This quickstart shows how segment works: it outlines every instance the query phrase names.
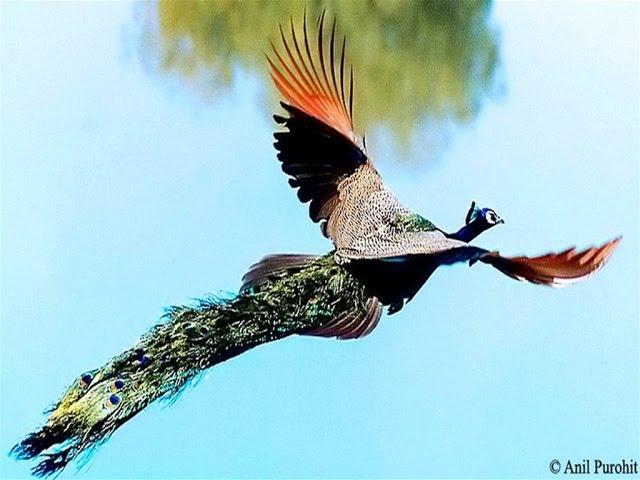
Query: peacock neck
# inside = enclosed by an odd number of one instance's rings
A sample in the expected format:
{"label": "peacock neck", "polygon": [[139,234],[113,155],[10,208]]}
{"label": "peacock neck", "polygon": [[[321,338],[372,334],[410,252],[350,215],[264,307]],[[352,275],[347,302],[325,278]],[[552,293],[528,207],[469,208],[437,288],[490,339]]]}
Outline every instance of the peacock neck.
{"label": "peacock neck", "polygon": [[456,232],[448,235],[450,238],[468,243],[477,237],[481,233],[485,230],[484,226],[477,221],[475,221],[465,225]]}

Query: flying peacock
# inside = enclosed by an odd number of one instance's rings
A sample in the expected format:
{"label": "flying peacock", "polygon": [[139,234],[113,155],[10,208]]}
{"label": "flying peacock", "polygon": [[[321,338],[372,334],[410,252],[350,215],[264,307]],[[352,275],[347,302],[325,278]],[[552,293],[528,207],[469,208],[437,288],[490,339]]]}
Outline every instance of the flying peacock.
{"label": "flying peacock", "polygon": [[336,45],[336,22],[327,30],[324,12],[318,20],[315,42],[310,39],[305,15],[301,34],[293,27],[280,29],[282,46],[267,57],[271,77],[285,101],[281,103],[284,113],[273,117],[283,128],[275,134],[275,147],[283,170],[301,202],[308,203],[311,220],[320,223],[322,233],[333,242],[334,250],[324,255],[279,254],[267,256],[248,270],[239,293],[231,299],[207,299],[194,306],[174,307],[133,346],[99,368],[82,373],[49,411],[46,423],[15,446],[11,452],[19,459],[40,459],[32,472],[42,477],[58,472],[74,459],[108,439],[112,433],[155,400],[173,397],[207,369],[261,344],[296,334],[355,340],[370,333],[380,321],[384,306],[390,315],[400,310],[420,289],[438,267],[463,262],[488,264],[514,279],[550,286],[566,286],[587,277],[606,264],[621,238],[578,252],[575,248],[535,257],[509,257],[470,244],[480,233],[503,222],[494,210],[471,205],[462,228],[449,234],[425,218],[405,208],[383,182],[353,127],[353,70],[345,68],[345,38]]}

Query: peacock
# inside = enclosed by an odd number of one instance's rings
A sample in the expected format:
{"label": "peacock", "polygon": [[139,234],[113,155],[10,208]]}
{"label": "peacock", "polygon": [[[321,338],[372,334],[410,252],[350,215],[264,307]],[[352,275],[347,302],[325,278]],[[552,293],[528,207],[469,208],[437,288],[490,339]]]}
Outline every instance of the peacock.
{"label": "peacock", "polygon": [[283,98],[282,113],[273,116],[280,130],[274,134],[277,157],[300,201],[307,204],[311,220],[320,224],[322,234],[333,242],[333,250],[323,255],[301,254],[271,254],[249,268],[238,294],[230,298],[207,298],[194,305],[169,308],[161,321],[142,336],[137,343],[102,366],[79,374],[48,412],[46,422],[11,449],[17,459],[39,459],[31,471],[39,477],[57,473],[75,459],[88,454],[145,407],[159,399],[171,399],[211,367],[260,345],[293,335],[356,339],[372,333],[385,310],[393,315],[412,299],[438,267],[460,263],[486,263],[512,278],[542,285],[561,287],[580,281],[604,266],[621,240],[620,236],[600,246],[578,251],[574,248],[534,257],[508,257],[470,243],[483,232],[504,223],[495,210],[471,204],[460,230],[448,233],[421,215],[407,209],[383,182],[353,125],[354,69],[345,67],[346,39],[336,40],[336,21],[326,28],[324,11],[316,23],[317,34],[311,38],[305,14],[300,32],[291,20],[289,27],[280,27],[281,47],[273,46],[266,59],[272,80]]}

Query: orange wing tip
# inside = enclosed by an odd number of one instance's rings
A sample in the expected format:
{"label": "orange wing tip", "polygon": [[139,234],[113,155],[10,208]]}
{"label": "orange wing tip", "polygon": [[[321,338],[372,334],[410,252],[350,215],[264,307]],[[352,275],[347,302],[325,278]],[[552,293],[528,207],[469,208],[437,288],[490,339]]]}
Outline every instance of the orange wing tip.
{"label": "orange wing tip", "polygon": [[328,52],[325,52],[324,31],[325,11],[319,17],[317,43],[314,49],[310,46],[305,13],[303,25],[303,43],[300,45],[292,20],[289,40],[280,25],[280,33],[282,45],[282,53],[271,43],[274,58],[267,57],[271,77],[276,87],[289,104],[321,121],[357,143],[357,137],[353,131],[352,116],[353,90],[353,74],[351,69],[348,103],[345,93],[344,65],[346,42],[343,38],[339,66],[336,60],[335,36],[336,24],[334,19],[332,26]]}
{"label": "orange wing tip", "polygon": [[574,277],[554,277],[553,282],[550,286],[557,288],[563,288],[574,284],[590,277],[606,265],[622,239],[622,236],[619,236],[599,247],[592,247],[580,252],[575,252],[575,248],[572,250],[570,259],[575,260],[583,268],[588,269],[587,273]]}
{"label": "orange wing tip", "polygon": [[574,247],[558,253],[552,253],[536,257],[502,257],[494,251],[480,260],[490,264],[505,274],[517,280],[559,288],[568,286],[588,278],[603,267],[608,261],[620,242],[622,237],[618,237],[598,247],[592,247],[578,252]]}

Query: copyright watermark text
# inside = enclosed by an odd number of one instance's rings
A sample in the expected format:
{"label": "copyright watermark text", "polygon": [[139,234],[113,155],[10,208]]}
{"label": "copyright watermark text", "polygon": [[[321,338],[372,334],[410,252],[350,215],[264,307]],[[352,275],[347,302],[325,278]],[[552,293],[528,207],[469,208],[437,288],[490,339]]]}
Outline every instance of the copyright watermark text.
{"label": "copyright watermark text", "polygon": [[633,459],[623,459],[617,462],[606,461],[599,459],[583,459],[580,461],[569,460],[561,461],[557,459],[552,459],[549,464],[549,469],[553,474],[582,475],[638,475],[638,462]]}

